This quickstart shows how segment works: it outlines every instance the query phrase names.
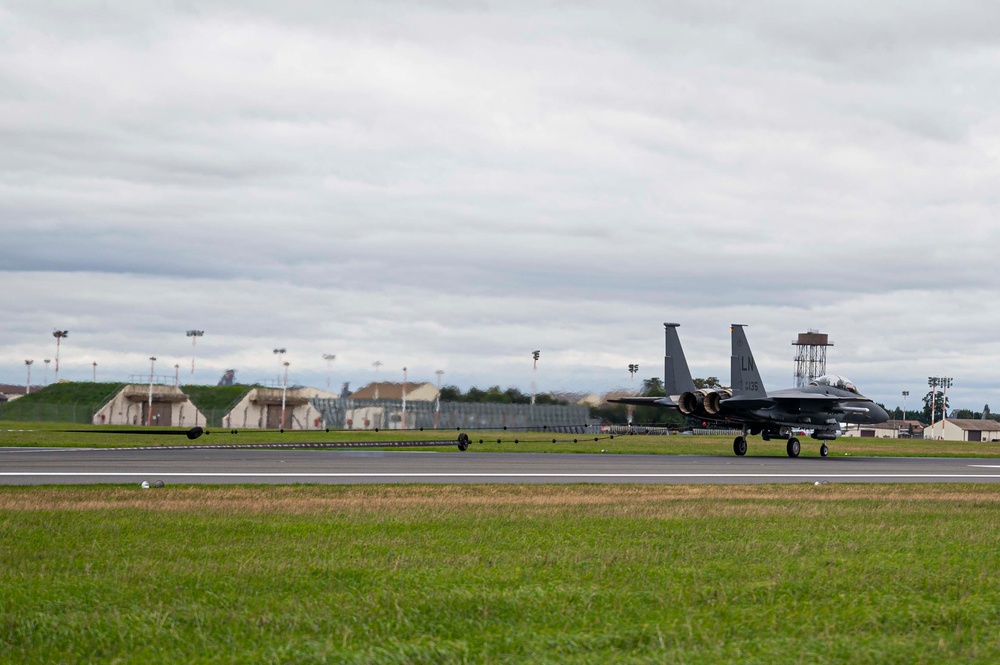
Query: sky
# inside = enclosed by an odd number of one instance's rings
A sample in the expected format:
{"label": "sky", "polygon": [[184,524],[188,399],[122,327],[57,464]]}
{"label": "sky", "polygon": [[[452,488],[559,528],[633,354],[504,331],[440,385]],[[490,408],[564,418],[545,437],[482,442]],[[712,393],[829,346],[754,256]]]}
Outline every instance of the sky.
{"label": "sky", "polygon": [[[850,377],[865,394],[890,407],[920,402],[930,376],[953,376],[952,406],[1000,408],[1000,309],[995,304],[1000,248],[1000,85],[1000,4],[959,0],[915,2],[692,1],[232,1],[0,0],[0,382],[23,385],[32,358],[32,384],[54,379],[55,330],[70,331],[60,347],[60,379],[106,381],[146,375],[179,374],[181,383],[215,383],[231,367],[241,383],[277,381],[287,360],[290,384],[357,388],[376,380],[437,381],[462,387],[499,385],[544,391],[604,392],[662,375],[663,321],[677,322],[693,375],[729,379],[730,323],[744,323],[767,389],[792,386],[796,335],[814,329],[830,335],[827,370]],[[192,348],[189,329],[205,330]]]}

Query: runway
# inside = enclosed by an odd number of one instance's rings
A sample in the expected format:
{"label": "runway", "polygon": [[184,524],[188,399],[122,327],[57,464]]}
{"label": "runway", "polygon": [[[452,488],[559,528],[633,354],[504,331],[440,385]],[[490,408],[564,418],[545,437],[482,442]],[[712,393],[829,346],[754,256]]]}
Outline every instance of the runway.
{"label": "runway", "polygon": [[385,483],[624,483],[737,484],[824,482],[858,483],[1000,482],[1000,459],[974,458],[882,458],[860,457],[797,458],[777,457],[727,457],[688,455],[553,454],[393,451],[317,450],[186,450],[162,449],[0,448],[0,485],[134,483],[162,481],[166,484],[281,484],[304,483],[337,484]]}

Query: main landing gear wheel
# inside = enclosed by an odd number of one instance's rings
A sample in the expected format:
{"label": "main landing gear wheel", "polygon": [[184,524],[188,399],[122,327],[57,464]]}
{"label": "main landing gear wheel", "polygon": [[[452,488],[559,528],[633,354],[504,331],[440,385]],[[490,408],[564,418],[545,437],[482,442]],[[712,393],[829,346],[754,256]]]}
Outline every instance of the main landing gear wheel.
{"label": "main landing gear wheel", "polygon": [[747,443],[745,437],[741,436],[737,436],[734,440],[733,446],[734,452],[737,456],[744,456],[747,451]]}
{"label": "main landing gear wheel", "polygon": [[787,443],[786,449],[789,457],[795,458],[799,456],[800,450],[800,441],[796,438],[790,438]]}
{"label": "main landing gear wheel", "polygon": [[826,444],[822,444],[820,449],[820,453],[821,457],[827,457],[829,453],[829,450],[827,445]]}

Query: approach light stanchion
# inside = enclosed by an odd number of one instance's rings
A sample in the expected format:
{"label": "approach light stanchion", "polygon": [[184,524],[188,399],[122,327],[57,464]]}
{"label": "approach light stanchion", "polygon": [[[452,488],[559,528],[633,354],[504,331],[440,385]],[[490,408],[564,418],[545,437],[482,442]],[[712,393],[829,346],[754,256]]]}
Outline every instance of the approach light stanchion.
{"label": "approach light stanchion", "polygon": [[[460,451],[467,451],[473,441],[466,432],[458,430],[457,439],[445,440],[350,441],[324,441],[276,442],[221,444],[179,444],[159,446],[137,446],[135,450],[186,449],[321,449],[439,447],[456,445]],[[192,441],[204,435],[208,436],[211,432],[201,427],[195,427],[190,429],[161,429],[157,430],[143,429],[115,429],[111,430],[95,429],[52,430],[65,433],[98,434],[115,434],[185,436]],[[545,426],[546,431],[576,432],[583,433],[579,427],[567,427]],[[575,437],[562,441],[576,443],[592,440]],[[615,435],[593,437],[594,443],[604,439],[613,440]],[[504,429],[517,430],[528,430],[540,428],[512,427]],[[509,440],[516,444],[520,444],[520,438]],[[237,429],[230,429],[230,434],[237,434]],[[497,438],[497,444],[503,443],[503,439]],[[551,443],[558,443],[559,439],[553,438]],[[484,439],[480,438],[479,443],[484,443]]]}

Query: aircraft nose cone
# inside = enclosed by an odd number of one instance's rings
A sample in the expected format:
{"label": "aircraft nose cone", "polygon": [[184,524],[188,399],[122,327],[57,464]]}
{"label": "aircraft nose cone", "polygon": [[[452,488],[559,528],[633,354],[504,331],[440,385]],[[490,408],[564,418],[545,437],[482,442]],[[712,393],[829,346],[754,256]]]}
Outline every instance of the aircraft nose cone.
{"label": "aircraft nose cone", "polygon": [[872,410],[874,415],[873,422],[878,423],[885,422],[889,420],[889,416],[887,412],[879,405],[875,404]]}

